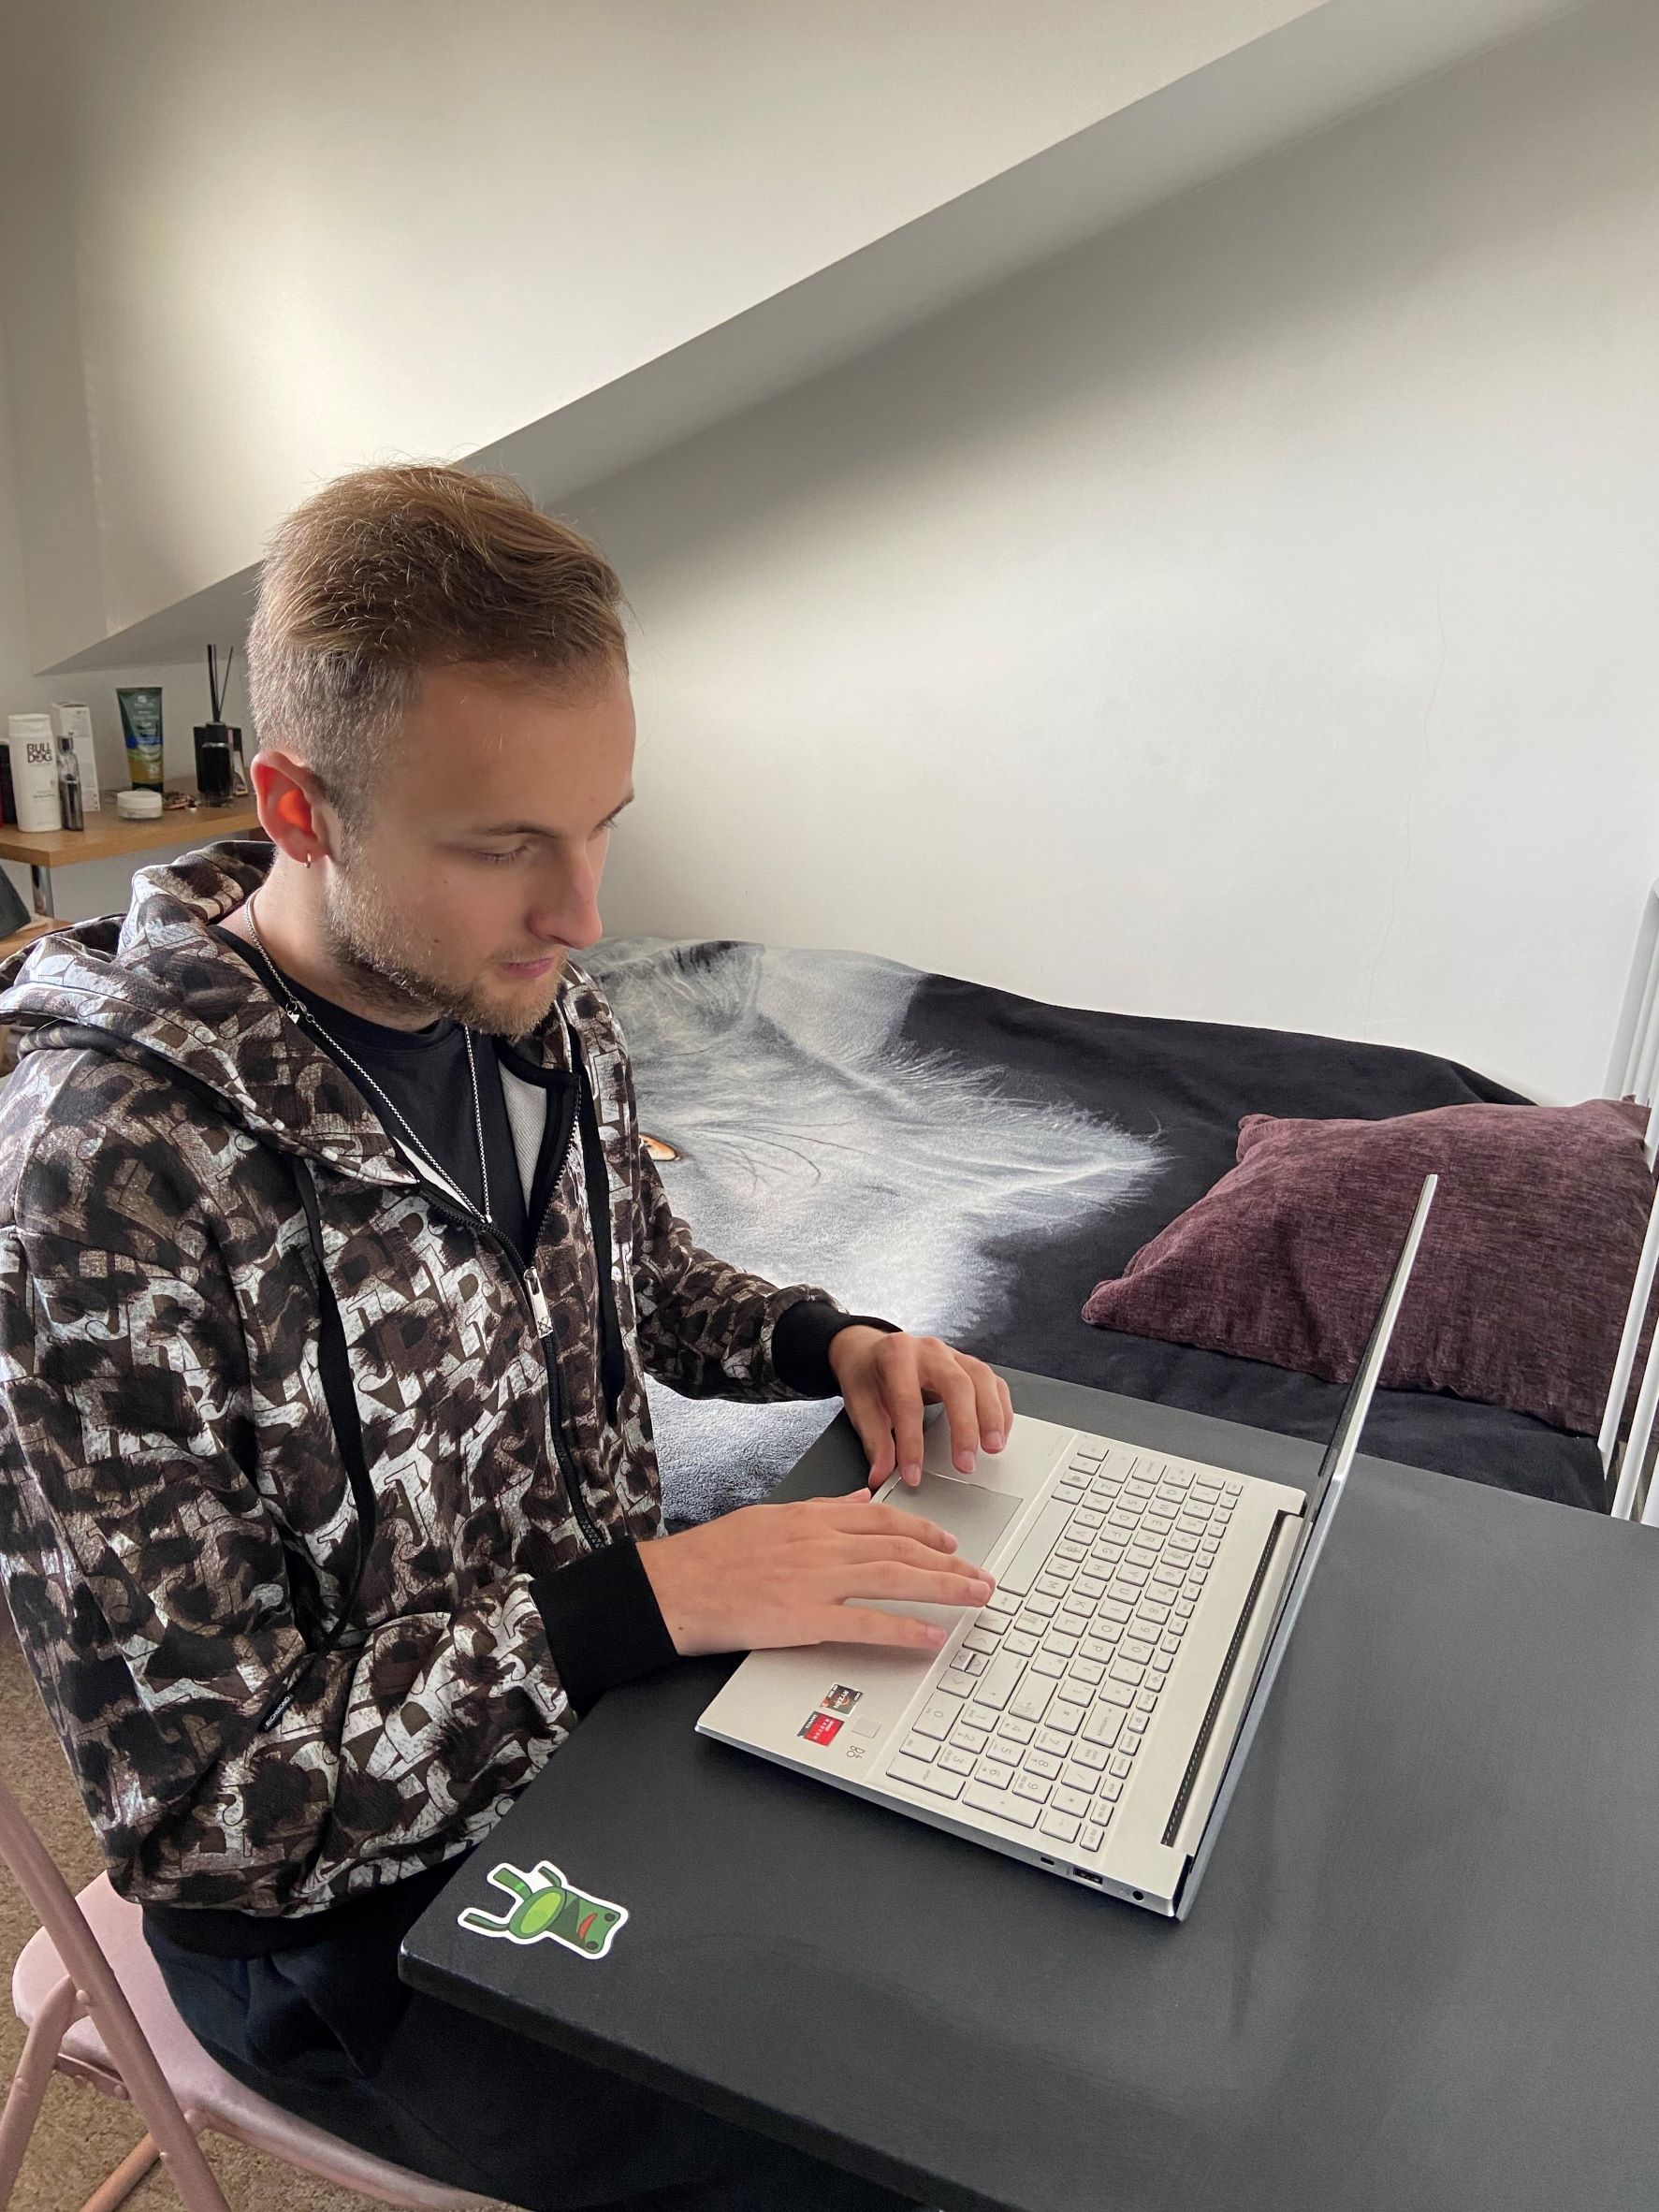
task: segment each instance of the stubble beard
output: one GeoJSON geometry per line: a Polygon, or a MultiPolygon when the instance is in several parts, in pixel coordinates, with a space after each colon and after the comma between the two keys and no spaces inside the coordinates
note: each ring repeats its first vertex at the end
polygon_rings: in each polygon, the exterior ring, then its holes
{"type": "Polygon", "coordinates": [[[335,864],[323,901],[322,926],[327,955],[364,1000],[401,1023],[417,1014],[429,1021],[447,1016],[485,1034],[517,1043],[541,1026],[550,1011],[562,979],[562,964],[535,986],[535,996],[505,1002],[474,984],[460,985],[428,972],[411,961],[407,931],[389,910],[377,885],[349,873],[335,864]]]}

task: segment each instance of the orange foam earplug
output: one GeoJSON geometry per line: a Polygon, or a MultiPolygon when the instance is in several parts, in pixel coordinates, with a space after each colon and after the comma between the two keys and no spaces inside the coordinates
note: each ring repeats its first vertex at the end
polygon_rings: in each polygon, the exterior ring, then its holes
{"type": "Polygon", "coordinates": [[[291,788],[282,795],[277,806],[277,813],[292,826],[303,832],[311,829],[311,810],[303,793],[297,789],[291,788]]]}

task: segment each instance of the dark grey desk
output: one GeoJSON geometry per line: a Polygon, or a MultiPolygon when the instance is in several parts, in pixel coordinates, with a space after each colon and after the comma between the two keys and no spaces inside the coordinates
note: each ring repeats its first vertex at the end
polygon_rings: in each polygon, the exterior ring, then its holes
{"type": "MultiPolygon", "coordinates": [[[[730,1663],[701,1662],[606,1698],[412,1932],[404,1972],[419,1986],[943,2205],[1094,2212],[1648,2212],[1659,2191],[1659,1534],[1407,1468],[1360,1462],[1192,1919],[1175,1927],[692,1736],[692,1722],[730,1663]],[[477,1937],[455,1925],[462,1904],[501,1907],[487,1867],[545,1858],[632,1914],[604,1960],[477,1937]]],[[[1017,1409],[1307,1484],[1317,1458],[1307,1445],[1005,1370],[1017,1409]]],[[[863,1456],[843,1418],[794,1470],[791,1492],[851,1488],[863,1456]]]]}

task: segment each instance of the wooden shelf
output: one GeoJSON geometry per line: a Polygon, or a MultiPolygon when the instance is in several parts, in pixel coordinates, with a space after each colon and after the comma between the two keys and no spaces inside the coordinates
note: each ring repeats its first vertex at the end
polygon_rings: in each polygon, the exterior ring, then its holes
{"type": "MultiPolygon", "coordinates": [[[[193,806],[166,811],[150,821],[124,821],[115,812],[112,793],[83,831],[21,832],[12,824],[0,825],[0,858],[47,869],[137,853],[195,841],[211,841],[250,831],[258,832],[257,807],[252,799],[235,800],[222,807],[193,806]]],[[[175,782],[170,788],[193,790],[191,785],[175,782]]]]}

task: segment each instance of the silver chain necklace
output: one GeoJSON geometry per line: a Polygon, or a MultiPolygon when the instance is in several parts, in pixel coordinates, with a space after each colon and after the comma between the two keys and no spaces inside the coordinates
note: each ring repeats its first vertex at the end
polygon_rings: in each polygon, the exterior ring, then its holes
{"type": "MultiPolygon", "coordinates": [[[[297,1025],[306,1019],[328,1041],[329,1046],[376,1095],[402,1127],[410,1144],[442,1183],[454,1182],[434,1159],[394,1101],[309,1008],[295,997],[268,951],[259,931],[255,911],[255,893],[246,902],[247,920],[255,944],[286,1004],[283,1008],[287,1020],[297,1025]]],[[[489,1185],[479,1085],[471,1030],[461,1024],[472,1090],[483,1199],[483,1218],[491,1220],[489,1185]]]]}

